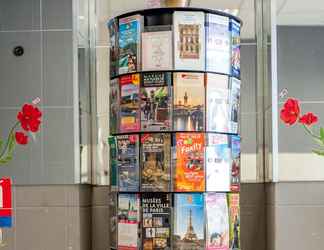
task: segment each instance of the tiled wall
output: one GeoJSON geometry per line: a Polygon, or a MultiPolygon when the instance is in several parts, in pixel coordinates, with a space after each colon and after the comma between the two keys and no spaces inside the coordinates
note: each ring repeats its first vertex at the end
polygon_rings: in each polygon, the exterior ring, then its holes
{"type": "Polygon", "coordinates": [[[27,147],[18,146],[13,161],[7,166],[2,166],[0,170],[0,176],[11,176],[15,185],[13,189],[14,221],[13,229],[5,230],[4,242],[8,245],[2,249],[9,250],[47,250],[68,249],[87,250],[91,249],[91,186],[63,185],[78,183],[81,177],[76,172],[74,155],[75,145],[74,100],[75,90],[73,86],[74,76],[74,56],[78,56],[73,52],[73,30],[72,23],[73,17],[72,0],[2,0],[0,4],[0,119],[1,137],[5,137],[8,133],[7,129],[15,122],[16,114],[23,103],[30,102],[38,96],[41,100],[40,107],[43,111],[43,121],[40,131],[27,147]],[[19,57],[14,56],[12,52],[15,46],[22,46],[25,52],[23,56],[19,57]]]}
{"type": "Polygon", "coordinates": [[[264,193],[265,187],[263,183],[243,183],[241,186],[241,229],[241,250],[266,250],[266,220],[265,205],[265,197],[264,193]]]}
{"type": "Polygon", "coordinates": [[[268,230],[268,239],[267,250],[286,250],[288,249],[301,250],[305,249],[310,250],[314,250],[323,249],[323,245],[324,231],[323,227],[324,215],[324,202],[323,198],[324,186],[323,182],[284,182],[280,183],[267,185],[268,198],[267,202],[268,220],[267,226],[268,230]]]}
{"type": "Polygon", "coordinates": [[[14,123],[19,106],[26,102],[30,102],[38,96],[41,100],[40,106],[43,111],[43,122],[40,132],[27,148],[18,147],[13,161],[6,167],[1,168],[0,175],[12,176],[15,184],[72,184],[79,178],[75,176],[74,159],[73,79],[72,0],[1,0],[0,5],[0,83],[1,87],[0,96],[0,120],[1,136],[5,137],[9,131],[2,129],[9,128],[14,123]],[[12,52],[15,46],[22,46],[25,52],[23,56],[19,57],[14,56],[12,52]]]}
{"type": "Polygon", "coordinates": [[[12,229],[5,229],[3,238],[6,245],[2,250],[61,250],[65,249],[72,250],[91,250],[91,186],[69,185],[59,185],[47,186],[43,185],[41,186],[16,186],[13,191],[14,203],[14,223],[12,229]]]}
{"type": "Polygon", "coordinates": [[[92,250],[105,250],[110,249],[110,245],[109,238],[110,240],[109,232],[110,228],[109,209],[108,205],[109,203],[109,187],[105,186],[94,186],[92,190],[92,246],[92,250]]]}

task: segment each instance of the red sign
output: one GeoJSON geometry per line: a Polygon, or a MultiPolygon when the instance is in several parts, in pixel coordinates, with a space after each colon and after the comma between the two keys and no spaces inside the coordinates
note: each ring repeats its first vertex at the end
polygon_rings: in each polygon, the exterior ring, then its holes
{"type": "Polygon", "coordinates": [[[11,227],[12,225],[12,202],[11,183],[11,179],[7,177],[3,177],[0,181],[0,227],[11,227]]]}

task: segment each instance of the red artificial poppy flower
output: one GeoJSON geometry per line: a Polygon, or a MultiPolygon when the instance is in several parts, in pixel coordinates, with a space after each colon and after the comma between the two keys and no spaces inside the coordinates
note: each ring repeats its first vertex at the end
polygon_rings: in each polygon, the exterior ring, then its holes
{"type": "Polygon", "coordinates": [[[22,145],[26,145],[28,142],[28,138],[27,134],[26,136],[24,132],[16,132],[15,134],[15,138],[17,143],[22,145]]]}
{"type": "Polygon", "coordinates": [[[41,111],[36,107],[35,107],[32,105],[28,104],[24,104],[21,111],[18,113],[17,118],[20,122],[22,128],[26,131],[37,132],[41,123],[41,121],[40,119],[42,115],[41,111]]]}
{"type": "Polygon", "coordinates": [[[284,105],[280,112],[280,117],[282,121],[288,125],[292,125],[295,124],[299,117],[300,113],[300,109],[298,100],[290,98],[290,99],[287,100],[284,105]]]}
{"type": "Polygon", "coordinates": [[[299,120],[299,122],[305,125],[310,126],[318,122],[318,117],[311,112],[309,112],[302,116],[299,120]]]}

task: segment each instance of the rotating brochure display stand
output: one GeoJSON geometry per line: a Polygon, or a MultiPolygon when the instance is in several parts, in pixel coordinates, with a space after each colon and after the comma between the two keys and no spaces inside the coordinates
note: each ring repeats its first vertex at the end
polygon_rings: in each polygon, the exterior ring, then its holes
{"type": "Polygon", "coordinates": [[[161,8],[138,11],[121,15],[109,21],[108,25],[110,40],[110,138],[109,136],[111,191],[110,208],[111,230],[110,235],[111,249],[130,250],[135,249],[216,250],[240,249],[240,217],[239,210],[240,172],[239,102],[240,94],[240,20],[228,14],[207,9],[187,8],[161,8]]]}

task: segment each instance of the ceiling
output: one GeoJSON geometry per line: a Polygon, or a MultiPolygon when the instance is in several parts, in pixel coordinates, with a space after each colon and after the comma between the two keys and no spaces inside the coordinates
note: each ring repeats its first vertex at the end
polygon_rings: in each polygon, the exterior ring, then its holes
{"type": "MultiPolygon", "coordinates": [[[[276,1],[277,17],[277,23],[280,25],[324,25],[324,0],[267,0],[270,1],[276,1]]],[[[191,0],[191,7],[198,7],[216,9],[224,10],[237,15],[243,20],[242,37],[244,39],[253,39],[255,36],[255,17],[254,4],[255,0],[191,0]]],[[[128,11],[145,8],[145,0],[106,0],[108,3],[108,14],[105,9],[105,14],[103,16],[107,19],[128,11]]]]}
{"type": "MultiPolygon", "coordinates": [[[[254,28],[254,0],[191,0],[191,7],[197,7],[214,9],[225,10],[233,14],[237,14],[243,21],[244,24],[242,30],[242,38],[254,38],[254,33],[255,35],[254,28]]],[[[109,1],[110,7],[110,17],[112,17],[128,11],[145,8],[145,0],[116,0],[112,1],[109,1]]]]}
{"type": "Polygon", "coordinates": [[[230,13],[236,15],[242,19],[243,25],[241,35],[242,39],[253,39],[255,36],[255,24],[254,20],[255,15],[254,10],[254,0],[191,0],[191,7],[201,7],[213,9],[217,9],[225,11],[230,13]]]}
{"type": "Polygon", "coordinates": [[[277,0],[276,4],[277,10],[277,23],[280,25],[311,25],[320,26],[324,25],[324,1],[322,0],[277,0]]]}

